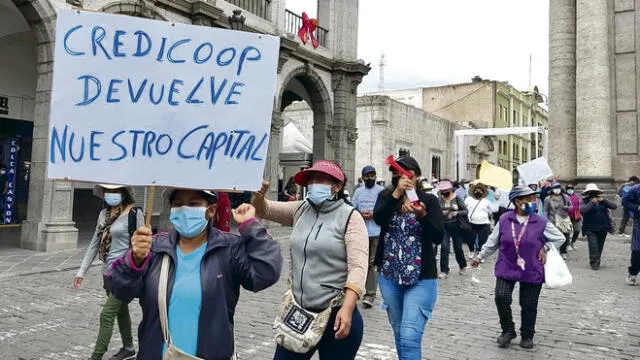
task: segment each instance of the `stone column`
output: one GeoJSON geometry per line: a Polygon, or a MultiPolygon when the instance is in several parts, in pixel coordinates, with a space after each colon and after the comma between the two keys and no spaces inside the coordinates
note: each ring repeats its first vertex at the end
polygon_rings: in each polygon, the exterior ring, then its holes
{"type": "Polygon", "coordinates": [[[281,131],[284,121],[282,113],[278,111],[274,111],[272,117],[271,130],[268,148],[268,153],[265,167],[264,178],[270,182],[270,187],[268,195],[268,198],[272,200],[277,200],[278,190],[279,160],[279,155],[281,151],[281,131]]]}
{"type": "MultiPolygon", "coordinates": [[[[577,0],[576,81],[576,125],[577,177],[586,181],[601,182],[612,182],[611,137],[611,126],[610,59],[608,25],[608,1],[577,0]]],[[[550,123],[557,121],[550,114],[550,123]]],[[[552,132],[551,138],[557,135],[552,132]]]]}
{"type": "Polygon", "coordinates": [[[52,36],[56,17],[52,17],[32,25],[36,33],[38,62],[37,66],[38,74],[32,148],[32,160],[30,171],[29,196],[27,217],[22,226],[20,247],[31,250],[46,251],[77,248],[78,231],[72,219],[73,202],[74,198],[73,187],[69,182],[49,180],[47,177],[49,121],[53,66],[53,42],[44,42],[43,32],[47,32],[52,36]]]}
{"type": "Polygon", "coordinates": [[[549,118],[553,120],[548,123],[552,135],[549,140],[549,160],[551,168],[564,180],[576,178],[576,77],[576,61],[575,57],[576,41],[576,0],[559,0],[550,2],[549,19],[549,118]]]}

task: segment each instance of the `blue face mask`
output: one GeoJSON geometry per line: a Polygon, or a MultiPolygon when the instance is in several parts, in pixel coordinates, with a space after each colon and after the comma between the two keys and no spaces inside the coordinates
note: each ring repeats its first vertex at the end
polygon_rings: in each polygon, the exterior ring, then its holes
{"type": "Polygon", "coordinates": [[[172,207],[170,214],[170,221],[174,228],[182,237],[193,238],[199,235],[206,228],[208,221],[206,218],[206,207],[193,207],[183,206],[181,207],[172,207]]]}
{"type": "Polygon", "coordinates": [[[104,201],[110,206],[115,206],[119,205],[122,201],[122,194],[118,193],[105,193],[104,196],[104,201]]]}
{"type": "Polygon", "coordinates": [[[317,206],[321,205],[325,201],[329,199],[332,195],[331,190],[331,185],[323,184],[308,184],[308,190],[307,199],[317,206]]]}
{"type": "Polygon", "coordinates": [[[520,207],[521,209],[524,213],[526,215],[536,214],[537,212],[537,202],[533,201],[535,202],[529,202],[521,204],[520,207]]]}

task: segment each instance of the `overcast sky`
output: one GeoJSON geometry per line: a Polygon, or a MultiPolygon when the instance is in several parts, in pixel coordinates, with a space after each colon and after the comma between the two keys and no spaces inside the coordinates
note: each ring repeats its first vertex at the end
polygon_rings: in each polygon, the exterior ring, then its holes
{"type": "MultiPolygon", "coordinates": [[[[372,69],[359,88],[360,93],[377,91],[379,80],[379,62],[382,51],[386,57],[385,78],[385,90],[468,82],[473,76],[478,75],[485,79],[508,81],[518,89],[527,90],[529,83],[529,57],[532,56],[532,84],[538,86],[542,93],[548,94],[548,0],[360,0],[358,43],[358,56],[371,65],[372,69]]],[[[304,10],[312,17],[316,17],[317,0],[287,0],[287,8],[299,14],[304,10]]]]}

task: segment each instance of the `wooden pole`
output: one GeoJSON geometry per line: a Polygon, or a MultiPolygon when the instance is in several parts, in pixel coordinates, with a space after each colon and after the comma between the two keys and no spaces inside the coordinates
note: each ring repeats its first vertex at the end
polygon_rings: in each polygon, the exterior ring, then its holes
{"type": "Polygon", "coordinates": [[[147,195],[145,207],[145,226],[149,228],[151,228],[151,218],[153,213],[153,209],[156,187],[154,186],[148,186],[147,189],[147,195]]]}

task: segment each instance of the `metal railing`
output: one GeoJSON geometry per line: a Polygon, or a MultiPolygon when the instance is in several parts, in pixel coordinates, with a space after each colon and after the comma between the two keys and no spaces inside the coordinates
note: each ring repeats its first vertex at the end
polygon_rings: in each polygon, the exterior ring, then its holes
{"type": "MultiPolygon", "coordinates": [[[[285,18],[285,32],[293,34],[297,34],[300,28],[302,27],[303,21],[301,16],[290,11],[286,9],[285,18]]],[[[326,47],[327,38],[328,30],[322,27],[318,26],[314,33],[315,36],[321,46],[326,47]]]]}
{"type": "Polygon", "coordinates": [[[269,11],[271,3],[271,0],[225,0],[228,2],[247,11],[264,19],[269,20],[269,11]]]}

